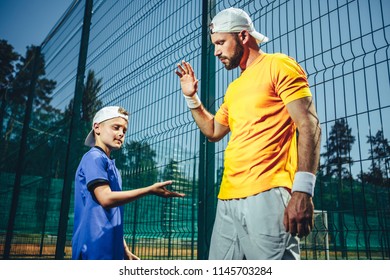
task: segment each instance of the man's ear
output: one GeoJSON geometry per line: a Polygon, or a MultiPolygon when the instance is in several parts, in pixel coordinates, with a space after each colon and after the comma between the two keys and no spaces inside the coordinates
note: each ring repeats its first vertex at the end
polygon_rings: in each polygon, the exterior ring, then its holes
{"type": "Polygon", "coordinates": [[[250,37],[250,35],[248,31],[246,30],[244,30],[240,32],[240,38],[243,44],[247,43],[250,37]]]}

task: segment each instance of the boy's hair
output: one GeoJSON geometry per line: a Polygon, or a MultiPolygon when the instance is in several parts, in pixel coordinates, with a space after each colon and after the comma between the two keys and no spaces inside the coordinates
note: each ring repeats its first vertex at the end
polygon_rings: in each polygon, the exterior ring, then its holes
{"type": "Polygon", "coordinates": [[[100,109],[95,115],[92,124],[92,129],[87,136],[84,143],[87,146],[91,147],[95,146],[94,128],[93,130],[93,128],[95,123],[101,123],[107,120],[118,117],[121,117],[128,121],[128,117],[129,113],[123,108],[118,106],[110,106],[100,109]]]}
{"type": "Polygon", "coordinates": [[[124,115],[127,116],[130,114],[123,108],[122,107],[118,107],[118,111],[119,113],[124,115]]]}

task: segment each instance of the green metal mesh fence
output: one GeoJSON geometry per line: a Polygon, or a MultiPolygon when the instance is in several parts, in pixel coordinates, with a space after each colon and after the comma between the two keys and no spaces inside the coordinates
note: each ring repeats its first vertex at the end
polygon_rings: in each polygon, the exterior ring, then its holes
{"type": "Polygon", "coordinates": [[[161,180],[174,179],[174,190],[186,193],[186,198],[166,200],[155,197],[145,197],[125,207],[125,238],[132,250],[143,259],[203,259],[207,257],[208,245],[223,166],[223,153],[229,137],[215,144],[207,143],[198,130],[181,96],[180,86],[174,71],[177,63],[184,59],[191,62],[200,81],[202,101],[212,113],[221,104],[226,86],[240,74],[236,70],[227,71],[213,57],[213,49],[209,44],[208,34],[201,30],[204,22],[222,9],[232,6],[242,8],[250,14],[257,29],[272,39],[261,47],[266,52],[282,52],[294,57],[307,72],[322,127],[322,154],[314,200],[316,211],[315,229],[312,234],[302,241],[302,259],[390,259],[390,211],[389,170],[390,148],[386,138],[390,132],[384,121],[390,116],[389,44],[390,20],[384,14],[390,7],[386,0],[294,0],[202,1],[174,0],[93,1],[92,14],[84,76],[78,130],[73,132],[74,145],[69,147],[73,103],[75,97],[86,2],[75,0],[36,52],[27,56],[24,66],[15,77],[16,82],[9,88],[1,134],[0,196],[3,206],[0,210],[0,254],[3,258],[24,259],[52,259],[59,255],[58,239],[65,239],[64,258],[70,258],[73,217],[73,189],[69,200],[64,193],[66,172],[73,173],[85,149],[82,144],[96,110],[105,105],[119,105],[131,112],[125,146],[114,154],[126,190],[146,186],[161,180]],[[26,97],[32,80],[36,81],[30,122],[24,121],[28,102],[12,99],[12,94],[26,97]],[[64,203],[71,206],[65,218],[66,231],[59,230],[65,222],[60,218],[64,203]],[[37,57],[44,59],[43,68],[31,68],[37,57]],[[27,127],[26,148],[22,149],[23,127],[27,127]],[[22,153],[22,165],[18,165],[22,153]]]}

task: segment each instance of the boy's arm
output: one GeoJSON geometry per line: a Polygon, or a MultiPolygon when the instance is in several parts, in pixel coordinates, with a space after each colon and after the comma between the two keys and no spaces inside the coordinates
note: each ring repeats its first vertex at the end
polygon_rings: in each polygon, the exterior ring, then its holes
{"type": "Polygon", "coordinates": [[[144,196],[153,194],[162,197],[182,197],[185,195],[180,193],[170,191],[165,187],[172,184],[172,181],[166,181],[164,182],[159,182],[147,187],[132,190],[124,191],[112,191],[110,187],[107,183],[103,184],[97,185],[91,190],[93,194],[101,206],[105,208],[110,208],[120,206],[131,202],[144,196]]]}

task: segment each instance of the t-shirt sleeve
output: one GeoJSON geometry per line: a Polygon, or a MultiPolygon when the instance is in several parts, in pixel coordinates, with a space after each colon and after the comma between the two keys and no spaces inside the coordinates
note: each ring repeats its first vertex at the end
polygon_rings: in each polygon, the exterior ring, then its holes
{"type": "Polygon", "coordinates": [[[88,190],[92,190],[97,184],[105,183],[109,183],[107,168],[107,162],[104,157],[103,157],[98,153],[90,153],[87,158],[85,162],[84,171],[86,182],[86,183],[88,190]]]}
{"type": "Polygon", "coordinates": [[[292,58],[284,55],[280,55],[275,58],[272,64],[274,84],[276,93],[278,94],[285,104],[287,104],[292,101],[305,97],[312,96],[307,79],[306,73],[298,63],[292,58]]]}
{"type": "Polygon", "coordinates": [[[215,115],[215,120],[219,123],[225,126],[229,126],[228,115],[228,108],[226,103],[224,102],[220,107],[215,115]]]}

